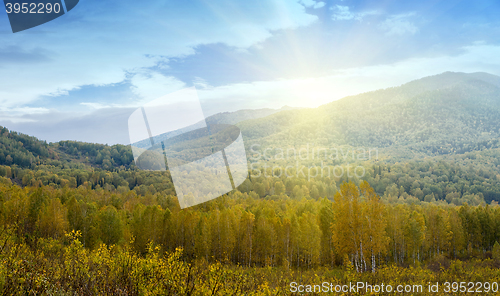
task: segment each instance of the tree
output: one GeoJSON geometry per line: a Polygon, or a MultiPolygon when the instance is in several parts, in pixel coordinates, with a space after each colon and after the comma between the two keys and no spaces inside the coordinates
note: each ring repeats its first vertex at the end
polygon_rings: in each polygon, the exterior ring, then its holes
{"type": "Polygon", "coordinates": [[[302,200],[300,199],[304,198],[304,193],[300,185],[295,185],[293,189],[293,198],[297,200],[302,200]]]}
{"type": "Polygon", "coordinates": [[[138,205],[134,211],[133,220],[131,224],[131,231],[134,238],[134,245],[136,249],[140,252],[144,254],[146,251],[147,244],[151,242],[155,244],[160,244],[161,242],[162,223],[163,213],[161,207],[157,205],[144,207],[143,205],[138,205]]]}
{"type": "Polygon", "coordinates": [[[311,198],[315,199],[316,201],[320,196],[319,191],[316,185],[313,185],[311,189],[310,194],[311,198]]]}
{"type": "Polygon", "coordinates": [[[466,243],[466,237],[464,231],[463,224],[462,226],[462,221],[456,208],[450,208],[448,212],[450,225],[451,235],[451,245],[450,252],[452,252],[451,256],[455,258],[460,254],[465,251],[466,243]]]}
{"type": "Polygon", "coordinates": [[[332,237],[331,232],[332,226],[334,222],[334,214],[333,205],[328,199],[324,198],[322,201],[322,206],[319,212],[318,216],[321,233],[321,262],[324,264],[331,264],[333,267],[334,261],[334,250],[332,237]]]}
{"type": "Polygon", "coordinates": [[[66,210],[58,198],[53,198],[42,210],[37,224],[38,228],[42,235],[47,237],[51,237],[55,239],[64,237],[64,233],[68,227],[68,222],[66,216],[66,210]]]}
{"type": "Polygon", "coordinates": [[[116,209],[112,206],[104,206],[99,212],[99,217],[98,215],[99,223],[100,237],[103,242],[107,245],[111,245],[116,244],[122,239],[123,235],[123,225],[118,213],[116,209]]]}
{"type": "Polygon", "coordinates": [[[265,196],[266,193],[265,186],[263,183],[256,183],[254,186],[254,190],[261,198],[265,196]]]}
{"type": "Polygon", "coordinates": [[[347,254],[353,263],[357,271],[361,271],[363,268],[362,264],[364,263],[363,242],[363,232],[364,232],[361,213],[361,206],[359,200],[359,192],[354,183],[350,182],[348,183],[344,183],[340,186],[340,190],[335,194],[334,199],[335,204],[334,211],[334,220],[335,222],[332,228],[333,234],[332,238],[334,242],[337,253],[342,257],[347,254]]]}
{"type": "Polygon", "coordinates": [[[300,245],[300,252],[301,254],[300,259],[306,263],[307,269],[319,263],[320,250],[321,232],[315,216],[310,212],[304,212],[299,218],[300,232],[301,236],[299,241],[300,245]]]}
{"type": "Polygon", "coordinates": [[[406,247],[407,251],[412,253],[413,262],[420,261],[420,251],[424,241],[426,229],[424,216],[421,213],[414,210],[410,215],[404,226],[404,234],[406,243],[406,247]]]}
{"type": "Polygon", "coordinates": [[[240,246],[239,244],[241,259],[244,265],[250,266],[252,261],[252,246],[253,236],[252,238],[255,216],[250,212],[244,211],[240,219],[239,228],[240,240],[239,238],[240,246]]]}
{"type": "Polygon", "coordinates": [[[387,232],[390,237],[390,250],[392,253],[393,259],[395,263],[404,263],[405,258],[406,254],[406,245],[405,238],[404,227],[409,215],[407,207],[401,204],[394,205],[388,206],[387,213],[387,219],[388,223],[387,232]]]}
{"type": "Polygon", "coordinates": [[[284,184],[282,183],[284,182],[278,181],[277,181],[274,186],[274,191],[276,195],[281,195],[279,194],[285,193],[285,189],[286,189],[284,184]]]}
{"type": "Polygon", "coordinates": [[[364,241],[366,241],[365,248],[367,256],[371,257],[371,262],[372,272],[375,272],[375,256],[386,252],[389,239],[385,232],[386,222],[384,215],[385,208],[381,202],[379,197],[374,191],[367,181],[362,181],[360,185],[360,190],[365,199],[362,209],[362,217],[364,225],[363,229],[366,231],[364,241]]]}
{"type": "Polygon", "coordinates": [[[492,254],[492,258],[496,260],[500,260],[500,244],[496,241],[493,247],[492,254]]]}
{"type": "Polygon", "coordinates": [[[436,256],[441,254],[449,250],[452,234],[448,216],[446,211],[441,208],[434,205],[430,205],[427,209],[427,228],[426,241],[428,249],[431,254],[433,251],[436,256]]]}

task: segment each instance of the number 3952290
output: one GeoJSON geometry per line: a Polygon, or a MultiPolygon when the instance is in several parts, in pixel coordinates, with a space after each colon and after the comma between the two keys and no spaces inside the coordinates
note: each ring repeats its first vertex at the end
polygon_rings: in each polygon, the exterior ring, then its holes
{"type": "Polygon", "coordinates": [[[11,13],[17,13],[15,14],[21,13],[25,14],[32,13],[32,14],[39,13],[39,14],[44,13],[59,13],[61,10],[61,5],[58,3],[53,4],[51,3],[17,3],[11,4],[13,3],[6,3],[6,12],[10,14],[11,13]]]}

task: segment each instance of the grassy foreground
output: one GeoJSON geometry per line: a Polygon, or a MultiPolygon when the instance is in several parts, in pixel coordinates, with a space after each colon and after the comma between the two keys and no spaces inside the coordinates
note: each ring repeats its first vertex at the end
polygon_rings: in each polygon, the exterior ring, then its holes
{"type": "MultiPolygon", "coordinates": [[[[394,265],[381,266],[376,272],[356,273],[351,263],[347,259],[344,266],[333,269],[322,267],[311,269],[293,269],[282,267],[244,267],[218,262],[212,263],[202,260],[196,260],[189,262],[189,258],[184,258],[182,248],[170,253],[162,253],[159,247],[149,244],[146,256],[140,256],[131,250],[113,246],[108,247],[104,244],[92,251],[85,249],[79,239],[79,233],[74,231],[67,234],[64,242],[49,239],[41,241],[37,251],[33,253],[27,245],[5,242],[1,250],[0,259],[0,294],[5,295],[293,295],[299,289],[305,291],[313,291],[307,295],[376,295],[385,293],[371,293],[365,289],[335,293],[335,285],[356,285],[361,282],[372,285],[374,290],[380,289],[380,284],[390,285],[394,291],[398,285],[411,285],[415,291],[401,294],[408,295],[447,295],[460,293],[445,293],[446,282],[450,282],[450,292],[457,286],[452,286],[451,282],[465,282],[468,290],[470,283],[491,283],[481,285],[482,294],[494,295],[495,283],[500,282],[500,262],[491,259],[464,261],[454,260],[450,261],[443,257],[437,258],[425,266],[402,267],[394,265]],[[439,292],[428,292],[429,282],[433,285],[439,282],[439,292]],[[422,293],[417,289],[413,285],[422,285],[422,293]]],[[[479,284],[474,284],[473,291],[479,291],[479,284]]],[[[343,287],[337,286],[339,292],[343,287]]]]}

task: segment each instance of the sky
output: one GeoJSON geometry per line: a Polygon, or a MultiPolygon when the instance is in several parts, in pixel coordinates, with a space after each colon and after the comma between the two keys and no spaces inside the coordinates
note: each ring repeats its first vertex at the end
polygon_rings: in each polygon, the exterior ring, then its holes
{"type": "Polygon", "coordinates": [[[68,13],[48,23],[17,33],[12,33],[6,11],[0,11],[0,125],[47,141],[72,140],[110,144],[129,144],[127,120],[134,110],[164,95],[190,87],[196,87],[204,116],[243,109],[294,107],[315,107],[354,94],[400,85],[412,80],[448,71],[500,73],[500,1],[475,1],[431,0],[409,1],[387,0],[289,0],[260,0],[248,1],[232,0],[178,1],[80,0],[79,4],[68,13]]]}

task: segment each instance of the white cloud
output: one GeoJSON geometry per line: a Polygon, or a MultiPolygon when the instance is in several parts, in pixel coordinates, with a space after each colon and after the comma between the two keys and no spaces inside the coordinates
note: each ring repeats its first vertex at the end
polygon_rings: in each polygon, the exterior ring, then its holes
{"type": "Polygon", "coordinates": [[[90,108],[98,110],[99,109],[107,108],[108,106],[104,104],[98,103],[87,102],[83,102],[79,104],[82,105],[90,107],[90,108]]]}
{"type": "Polygon", "coordinates": [[[318,78],[296,79],[272,81],[260,81],[249,83],[241,83],[199,90],[198,92],[206,109],[211,108],[210,114],[226,111],[233,111],[245,108],[279,108],[285,105],[300,107],[315,107],[344,97],[378,89],[397,86],[416,79],[449,71],[464,72],[487,72],[500,76],[500,59],[500,46],[484,45],[473,45],[464,48],[464,53],[456,56],[441,56],[430,58],[414,58],[391,64],[336,70],[330,75],[318,78]]]}
{"type": "Polygon", "coordinates": [[[300,1],[305,7],[317,9],[323,7],[325,4],[325,2],[310,0],[302,0],[300,1]]]}
{"type": "Polygon", "coordinates": [[[416,13],[408,13],[406,14],[402,14],[390,16],[379,25],[379,28],[386,32],[384,33],[389,36],[394,35],[399,35],[410,34],[412,35],[418,32],[418,27],[414,23],[409,20],[416,13]]]}
{"type": "Polygon", "coordinates": [[[179,90],[185,87],[185,83],[179,80],[172,76],[165,76],[157,72],[151,71],[141,71],[133,76],[130,81],[132,85],[132,91],[143,99],[137,104],[140,104],[153,100],[172,92],[179,90]]]}
{"type": "Polygon", "coordinates": [[[334,20],[350,20],[354,18],[355,16],[352,12],[351,14],[349,7],[347,6],[336,5],[333,9],[335,10],[333,17],[334,20]]]}
{"type": "MultiPolygon", "coordinates": [[[[195,1],[189,3],[156,1],[139,2],[118,0],[102,1],[87,0],[85,5],[81,4],[65,16],[33,29],[15,34],[2,35],[2,46],[10,48],[16,47],[28,52],[35,50],[42,52],[47,58],[35,63],[14,63],[2,64],[0,68],[0,79],[2,83],[0,90],[0,106],[19,107],[30,103],[43,96],[63,95],[84,85],[107,85],[125,80],[128,72],[155,66],[159,60],[167,60],[172,57],[184,57],[194,53],[194,47],[204,44],[222,43],[226,45],[243,49],[259,43],[270,37],[275,30],[295,28],[313,23],[318,17],[306,13],[303,5],[294,1],[285,2],[280,0],[252,2],[242,1],[238,3],[232,0],[215,2],[195,1]]],[[[137,92],[146,97],[152,95],[138,85],[137,92]]],[[[146,83],[137,76],[135,83],[142,84],[146,83]]]]}
{"type": "MultiPolygon", "coordinates": [[[[224,111],[233,111],[248,108],[279,108],[285,105],[300,107],[315,107],[344,97],[378,89],[396,86],[413,80],[447,71],[465,72],[469,73],[483,71],[500,76],[500,46],[476,44],[464,48],[464,54],[453,56],[441,56],[430,58],[414,58],[391,64],[336,70],[327,76],[316,78],[252,82],[213,87],[204,84],[204,88],[197,88],[205,116],[224,111]]],[[[52,141],[70,139],[104,143],[128,143],[127,120],[135,108],[127,108],[120,106],[84,103],[84,105],[95,108],[94,112],[84,115],[61,113],[53,110],[47,114],[45,109],[28,111],[39,111],[41,114],[26,116],[18,119],[17,124],[11,119],[1,116],[9,113],[4,107],[0,115],[5,125],[12,129],[17,130],[52,141]],[[104,125],[106,129],[96,133],[104,125]]],[[[147,79],[169,81],[168,77],[159,77],[151,73],[138,78],[138,85],[147,85],[147,79]]]]}
{"type": "Polygon", "coordinates": [[[379,14],[379,12],[375,11],[367,11],[355,13],[350,11],[350,9],[348,6],[336,5],[331,8],[334,12],[332,16],[333,20],[355,20],[360,21],[366,16],[379,14]]]}
{"type": "Polygon", "coordinates": [[[203,89],[209,87],[210,87],[209,83],[204,79],[200,77],[195,77],[193,81],[193,85],[198,89],[203,89]]]}
{"type": "Polygon", "coordinates": [[[41,107],[20,107],[10,108],[3,106],[0,109],[0,120],[4,121],[19,122],[35,122],[35,119],[26,118],[21,117],[25,114],[41,115],[49,113],[49,109],[41,107]]]}
{"type": "MultiPolygon", "coordinates": [[[[136,108],[141,105],[140,104],[136,102],[137,103],[125,104],[104,104],[92,102],[83,102],[79,104],[91,108],[92,111],[96,110],[112,108],[116,108],[120,109],[127,108],[136,108]]],[[[84,114],[80,112],[81,113],[80,115],[84,114]]]]}
{"type": "Polygon", "coordinates": [[[116,143],[128,144],[129,139],[127,127],[127,122],[128,118],[135,109],[125,108],[101,108],[87,115],[63,113],[53,110],[48,113],[37,115],[27,115],[20,118],[3,119],[1,124],[12,130],[18,131],[52,142],[63,140],[74,140],[98,143],[118,144],[116,143]]]}

